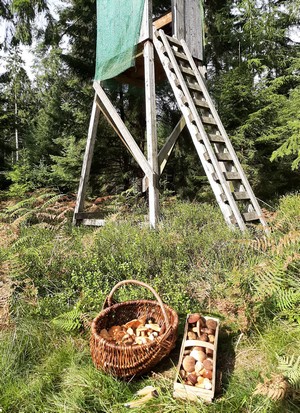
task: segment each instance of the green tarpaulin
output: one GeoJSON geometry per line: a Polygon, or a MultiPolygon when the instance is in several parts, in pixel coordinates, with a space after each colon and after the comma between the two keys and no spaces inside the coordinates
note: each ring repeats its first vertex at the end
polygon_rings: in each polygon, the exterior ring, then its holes
{"type": "Polygon", "coordinates": [[[142,20],[145,0],[97,0],[97,47],[96,64],[95,79],[100,81],[114,77],[134,65],[134,57],[139,36],[142,20]]]}

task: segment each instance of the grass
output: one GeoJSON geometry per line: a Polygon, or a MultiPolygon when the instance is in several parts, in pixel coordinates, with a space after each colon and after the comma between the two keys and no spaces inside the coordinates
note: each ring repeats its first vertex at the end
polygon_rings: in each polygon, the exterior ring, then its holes
{"type": "MultiPolygon", "coordinates": [[[[283,198],[276,213],[270,222],[272,233],[267,240],[259,230],[246,234],[229,231],[216,208],[208,204],[186,203],[171,199],[163,207],[161,222],[158,231],[151,231],[144,224],[143,208],[135,214],[125,209],[120,221],[115,221],[117,207],[115,203],[113,219],[103,228],[74,228],[62,207],[56,194],[51,198],[38,194],[39,201],[37,206],[32,197],[24,212],[17,205],[2,209],[0,227],[0,267],[12,283],[13,288],[10,300],[10,323],[0,330],[0,407],[3,412],[68,412],[125,412],[124,403],[133,399],[137,390],[151,384],[158,388],[159,397],[139,408],[139,412],[198,412],[291,413],[298,412],[300,371],[279,371],[279,356],[288,357],[294,364],[300,354],[299,297],[300,196],[296,194],[283,198]],[[89,352],[89,323],[100,310],[105,297],[117,282],[129,278],[141,280],[153,286],[164,301],[179,313],[181,334],[187,311],[198,311],[221,318],[221,329],[218,347],[218,369],[222,376],[221,387],[212,405],[175,400],[172,395],[180,338],[177,347],[166,360],[146,376],[126,383],[94,369],[89,352]],[[256,386],[267,377],[281,373],[293,379],[283,400],[273,400],[265,395],[253,395],[256,386]],[[59,219],[55,220],[55,207],[59,212],[59,219]]],[[[140,298],[152,298],[149,292],[136,287],[125,287],[116,294],[119,301],[140,298]]]]}

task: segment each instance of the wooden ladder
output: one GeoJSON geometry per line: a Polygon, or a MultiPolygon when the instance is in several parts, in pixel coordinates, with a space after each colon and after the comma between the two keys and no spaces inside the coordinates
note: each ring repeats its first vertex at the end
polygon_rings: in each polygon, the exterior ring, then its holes
{"type": "Polygon", "coordinates": [[[180,41],[174,37],[167,36],[162,30],[154,31],[154,44],[175,96],[208,179],[228,226],[237,226],[244,232],[247,223],[261,223],[265,231],[268,232],[267,225],[257,200],[247,179],[209,94],[202,76],[184,40],[180,41]]]}

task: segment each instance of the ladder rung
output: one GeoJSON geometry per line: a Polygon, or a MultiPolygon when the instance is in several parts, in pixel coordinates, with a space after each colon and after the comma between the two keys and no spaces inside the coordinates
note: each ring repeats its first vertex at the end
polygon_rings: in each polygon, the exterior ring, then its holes
{"type": "Polygon", "coordinates": [[[182,49],[182,45],[179,40],[173,37],[169,36],[165,34],[166,37],[170,43],[175,44],[175,45],[181,47],[182,49]]]}
{"type": "Polygon", "coordinates": [[[245,191],[236,191],[238,192],[233,192],[233,196],[235,200],[245,200],[250,199],[250,198],[249,194],[245,191]]]}
{"type": "Polygon", "coordinates": [[[193,70],[192,69],[181,66],[180,67],[181,72],[190,76],[196,77],[196,76],[193,70]]]}
{"type": "Polygon", "coordinates": [[[201,116],[201,119],[204,124],[212,125],[216,125],[217,124],[214,118],[212,117],[205,116],[201,116]]]}
{"type": "Polygon", "coordinates": [[[210,160],[210,156],[209,156],[208,152],[205,152],[203,155],[206,161],[209,161],[210,160]]]}
{"type": "Polygon", "coordinates": [[[189,89],[194,90],[199,92],[203,92],[202,91],[199,85],[195,83],[187,82],[187,85],[189,89]]]}
{"type": "Polygon", "coordinates": [[[188,61],[189,61],[187,56],[183,53],[181,53],[177,51],[173,50],[173,52],[175,56],[176,57],[181,60],[188,61]]]}
{"type": "Polygon", "coordinates": [[[193,99],[194,102],[197,107],[205,108],[209,108],[209,104],[204,100],[197,99],[193,99]]]}
{"type": "Polygon", "coordinates": [[[241,178],[238,172],[224,172],[225,179],[229,181],[232,180],[241,180],[241,178]]]}
{"type": "Polygon", "coordinates": [[[220,196],[222,201],[225,202],[227,201],[227,197],[226,197],[225,193],[222,193],[220,196]]]}
{"type": "Polygon", "coordinates": [[[225,153],[225,152],[223,153],[216,153],[216,156],[219,161],[232,161],[232,155],[231,157],[230,153],[225,153]]]}
{"type": "Polygon", "coordinates": [[[259,220],[259,218],[256,212],[254,211],[252,212],[244,213],[242,214],[244,218],[245,221],[247,222],[252,221],[259,220]]]}
{"type": "Polygon", "coordinates": [[[224,142],[224,138],[220,135],[208,134],[209,140],[213,143],[222,143],[224,142]]]}

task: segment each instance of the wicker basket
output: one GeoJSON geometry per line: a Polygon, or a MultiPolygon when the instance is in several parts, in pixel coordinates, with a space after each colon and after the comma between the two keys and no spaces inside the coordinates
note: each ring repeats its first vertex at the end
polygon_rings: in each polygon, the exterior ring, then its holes
{"type": "Polygon", "coordinates": [[[171,308],[163,303],[158,295],[153,288],[142,282],[134,280],[127,280],[117,283],[104,302],[103,308],[99,315],[93,320],[91,328],[91,338],[90,342],[91,352],[93,362],[96,367],[117,377],[130,378],[134,376],[142,374],[148,371],[152,368],[174,348],[177,337],[178,319],[177,313],[171,308]],[[142,316],[145,315],[153,320],[162,327],[162,333],[152,343],[132,346],[120,345],[110,342],[99,336],[99,332],[103,329],[108,329],[114,325],[122,325],[131,320],[142,316]],[[130,301],[114,304],[112,302],[112,297],[116,289],[121,286],[129,283],[134,284],[148,288],[153,294],[157,301],[145,300],[140,300],[130,301]]]}

